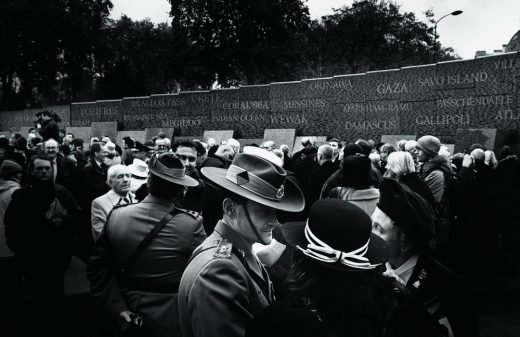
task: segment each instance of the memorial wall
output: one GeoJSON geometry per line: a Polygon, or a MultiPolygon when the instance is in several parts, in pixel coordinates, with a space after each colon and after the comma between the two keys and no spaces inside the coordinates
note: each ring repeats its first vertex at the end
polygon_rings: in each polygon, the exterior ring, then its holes
{"type": "Polygon", "coordinates": [[[298,81],[207,91],[184,92],[173,94],[123,98],[118,100],[77,103],[70,104],[70,127],[88,127],[93,122],[104,122],[117,121],[118,131],[143,130],[147,128],[173,128],[175,136],[202,136],[205,130],[234,130],[236,138],[261,139],[265,129],[297,129],[297,135],[320,136],[334,136],[346,140],[354,140],[358,138],[369,138],[379,141],[382,135],[416,135],[431,134],[439,136],[444,143],[454,143],[457,129],[518,129],[520,125],[519,101],[520,97],[520,53],[510,53],[500,55],[468,60],[461,60],[397,69],[298,81]]]}

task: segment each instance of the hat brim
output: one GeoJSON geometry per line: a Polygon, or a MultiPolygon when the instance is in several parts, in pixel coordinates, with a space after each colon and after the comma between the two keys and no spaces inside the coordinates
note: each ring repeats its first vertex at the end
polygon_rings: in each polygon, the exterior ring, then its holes
{"type": "MultiPolygon", "coordinates": [[[[305,230],[306,222],[301,221],[299,222],[290,222],[280,225],[281,232],[287,242],[294,250],[298,250],[297,246],[305,249],[308,243],[305,234],[305,230]]],[[[371,233],[369,246],[365,256],[372,265],[381,265],[388,261],[389,253],[389,247],[383,239],[374,233],[371,233]]],[[[338,270],[355,272],[366,271],[366,269],[358,269],[344,265],[338,262],[334,263],[328,263],[313,259],[305,255],[303,256],[315,262],[327,267],[338,270]]]]}
{"type": "Polygon", "coordinates": [[[130,173],[135,176],[142,178],[147,178],[148,176],[148,170],[144,172],[138,170],[134,168],[136,167],[130,166],[130,173]]]}
{"type": "Polygon", "coordinates": [[[288,179],[285,180],[284,191],[284,195],[281,199],[276,201],[264,198],[235,184],[226,178],[227,169],[212,167],[205,167],[200,170],[204,176],[221,187],[245,198],[266,206],[279,210],[290,212],[299,212],[303,210],[305,205],[305,202],[303,194],[297,186],[293,182],[288,179]]]}
{"type": "Polygon", "coordinates": [[[199,185],[198,181],[190,177],[185,175],[183,178],[178,178],[169,176],[162,173],[152,168],[149,168],[149,172],[166,181],[176,184],[189,187],[195,187],[199,185]]]}

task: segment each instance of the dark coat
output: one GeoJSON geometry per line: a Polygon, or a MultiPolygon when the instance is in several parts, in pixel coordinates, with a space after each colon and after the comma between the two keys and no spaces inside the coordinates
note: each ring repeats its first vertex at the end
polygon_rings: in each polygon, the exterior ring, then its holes
{"type": "Polygon", "coordinates": [[[214,154],[210,155],[208,155],[208,157],[202,161],[199,167],[201,168],[206,167],[229,168],[227,167],[229,167],[231,163],[230,161],[223,158],[214,154]]]}
{"type": "Polygon", "coordinates": [[[433,258],[420,256],[418,260],[413,272],[407,283],[406,287],[410,290],[411,294],[422,302],[435,319],[439,320],[442,324],[447,318],[455,336],[462,337],[479,336],[478,331],[478,322],[472,306],[472,297],[467,285],[461,277],[433,258]]]}
{"type": "Polygon", "coordinates": [[[351,314],[333,314],[325,318],[313,305],[309,299],[293,295],[275,303],[256,316],[250,323],[246,332],[246,337],[312,337],[316,336],[325,337],[345,336],[362,337],[442,337],[442,330],[423,307],[421,303],[415,300],[406,289],[389,279],[385,284],[386,297],[377,299],[386,305],[374,305],[371,311],[378,310],[381,317],[386,317],[386,324],[382,326],[375,326],[376,320],[364,311],[371,309],[357,310],[351,306],[347,309],[351,314]],[[347,321],[331,324],[329,320],[338,320],[338,316],[343,317],[347,321]],[[345,328],[338,332],[338,324],[345,328]],[[386,333],[381,333],[382,329],[386,333]]]}
{"type": "Polygon", "coordinates": [[[452,233],[452,248],[455,252],[453,256],[456,270],[466,274],[469,272],[478,272],[479,269],[492,262],[493,255],[496,251],[498,243],[498,238],[497,227],[495,223],[496,214],[493,210],[494,201],[500,193],[495,193],[494,184],[495,179],[493,169],[483,164],[475,170],[463,167],[460,172],[460,178],[457,215],[452,233]]]}
{"type": "Polygon", "coordinates": [[[38,129],[38,132],[44,141],[45,141],[52,138],[58,142],[60,142],[59,135],[59,128],[55,120],[54,119],[50,119],[41,123],[41,128],[38,129]]]}
{"type": "Polygon", "coordinates": [[[72,186],[74,182],[73,179],[75,172],[75,166],[73,162],[69,159],[60,154],[58,154],[56,158],[57,169],[57,173],[55,183],[61,185],[65,187],[72,192],[73,187],[72,186]]]}
{"type": "Polygon", "coordinates": [[[35,271],[51,270],[62,273],[70,261],[74,230],[78,220],[80,209],[74,198],[63,186],[50,184],[43,188],[38,184],[32,184],[15,191],[12,196],[12,200],[7,209],[5,216],[6,237],[9,248],[14,251],[23,270],[28,272],[35,271]],[[67,215],[61,218],[61,224],[55,225],[46,220],[45,214],[56,197],[67,211],[67,215]]]}
{"type": "Polygon", "coordinates": [[[317,163],[312,170],[308,182],[307,193],[306,206],[312,206],[312,204],[320,198],[321,191],[324,183],[337,169],[337,165],[331,161],[325,161],[322,166],[317,163]]]}
{"type": "Polygon", "coordinates": [[[76,255],[86,263],[90,257],[93,243],[91,217],[91,204],[94,199],[108,192],[110,188],[107,184],[107,174],[106,165],[103,164],[101,168],[92,160],[86,165],[78,170],[75,193],[82,210],[82,215],[78,230],[78,242],[76,255]]]}
{"type": "Polygon", "coordinates": [[[306,194],[307,193],[308,183],[309,178],[316,162],[313,158],[307,158],[296,162],[294,171],[294,175],[298,181],[300,186],[302,187],[302,191],[306,194]]]}
{"type": "Polygon", "coordinates": [[[96,198],[104,194],[110,190],[110,188],[107,184],[107,169],[105,163],[100,166],[93,160],[92,160],[80,169],[77,182],[79,187],[77,190],[77,198],[83,210],[90,210],[91,202],[96,198]]]}
{"type": "Polygon", "coordinates": [[[430,189],[426,183],[421,178],[417,172],[413,172],[406,175],[402,176],[399,180],[407,186],[414,192],[418,194],[425,200],[433,207],[435,207],[434,197],[430,189]]]}

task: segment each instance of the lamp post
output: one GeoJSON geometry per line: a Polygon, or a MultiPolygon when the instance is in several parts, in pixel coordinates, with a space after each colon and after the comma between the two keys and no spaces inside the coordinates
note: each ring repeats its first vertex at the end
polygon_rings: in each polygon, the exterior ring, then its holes
{"type": "Polygon", "coordinates": [[[434,31],[434,63],[436,63],[437,57],[437,43],[436,45],[437,39],[437,32],[436,34],[437,29],[437,25],[440,21],[446,17],[451,15],[456,16],[461,14],[464,12],[461,10],[457,10],[443,16],[435,22],[434,31]]]}

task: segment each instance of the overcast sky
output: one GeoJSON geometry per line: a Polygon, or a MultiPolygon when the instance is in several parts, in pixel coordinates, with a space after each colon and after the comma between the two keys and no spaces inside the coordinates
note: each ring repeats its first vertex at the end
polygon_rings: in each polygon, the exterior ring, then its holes
{"type": "MultiPolygon", "coordinates": [[[[395,2],[402,5],[403,10],[414,12],[419,20],[425,20],[423,13],[428,9],[432,8],[435,14],[436,19],[455,10],[463,10],[463,14],[455,17],[449,16],[443,19],[438,25],[438,33],[440,37],[440,42],[445,46],[451,46],[462,58],[473,58],[477,50],[484,50],[491,52],[496,49],[501,49],[503,44],[507,44],[511,38],[520,28],[520,0],[402,0],[396,0],[395,2]]],[[[124,14],[136,20],[149,18],[156,23],[169,21],[168,13],[171,7],[167,0],[112,0],[114,7],[112,13],[112,18],[117,18],[124,14]]],[[[340,0],[308,0],[307,4],[312,18],[317,18],[332,13],[332,8],[337,8],[352,3],[352,1],[340,0]]]]}

